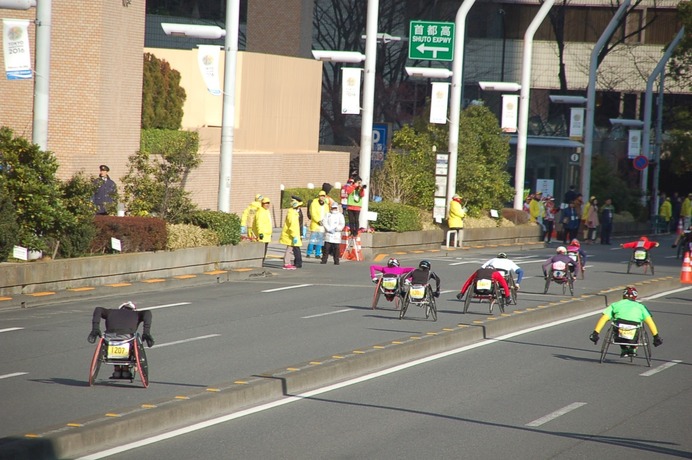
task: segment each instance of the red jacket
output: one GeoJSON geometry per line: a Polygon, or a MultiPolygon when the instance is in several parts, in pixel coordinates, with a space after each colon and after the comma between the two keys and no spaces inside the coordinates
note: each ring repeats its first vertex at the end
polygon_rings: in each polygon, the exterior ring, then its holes
{"type": "MultiPolygon", "coordinates": [[[[500,284],[504,291],[505,297],[509,298],[510,290],[503,276],[500,272],[496,270],[492,274],[492,280],[500,284]]],[[[469,287],[476,279],[478,275],[478,271],[476,271],[467,279],[461,290],[461,294],[464,295],[469,287]]]]}
{"type": "Polygon", "coordinates": [[[642,248],[648,250],[654,247],[658,247],[660,243],[651,241],[647,239],[641,239],[636,241],[621,244],[621,247],[626,248],[642,248]]]}

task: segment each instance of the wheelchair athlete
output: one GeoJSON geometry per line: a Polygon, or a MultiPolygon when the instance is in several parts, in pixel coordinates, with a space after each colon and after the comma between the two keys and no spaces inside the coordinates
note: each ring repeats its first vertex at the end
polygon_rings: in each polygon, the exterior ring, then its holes
{"type": "Polygon", "coordinates": [[[501,252],[496,257],[485,262],[481,267],[484,268],[491,266],[498,270],[505,272],[505,274],[514,273],[516,276],[516,285],[518,289],[523,279],[524,271],[514,262],[511,259],[507,258],[507,253],[501,252]]]}
{"type": "Polygon", "coordinates": [[[406,283],[410,285],[427,285],[429,289],[433,289],[430,283],[430,280],[435,280],[436,284],[436,288],[432,295],[436,298],[440,296],[441,282],[439,276],[431,270],[431,266],[430,261],[424,260],[419,263],[419,267],[406,275],[405,278],[406,283]]]}
{"type": "MultiPolygon", "coordinates": [[[[155,342],[150,333],[152,317],[151,312],[147,310],[138,312],[136,306],[133,302],[129,301],[120,305],[119,309],[108,309],[100,307],[95,307],[92,318],[92,330],[88,337],[88,342],[93,344],[102,334],[100,330],[100,323],[101,319],[105,320],[107,334],[121,334],[134,335],[136,332],[140,323],[143,323],[143,332],[142,339],[151,348],[155,342]]],[[[127,366],[115,366],[114,372],[111,378],[116,379],[132,379],[132,375],[127,366]]]]}
{"type": "Polygon", "coordinates": [[[373,283],[377,283],[378,279],[376,273],[378,272],[382,273],[382,276],[393,275],[398,277],[409,273],[415,270],[415,267],[401,267],[398,259],[394,258],[390,258],[388,261],[386,266],[374,265],[370,265],[370,275],[373,283]]]}
{"type": "Polygon", "coordinates": [[[556,248],[556,254],[547,260],[542,266],[544,278],[548,280],[548,276],[552,276],[552,272],[554,264],[558,263],[564,263],[566,267],[569,267],[569,271],[573,276],[575,269],[575,262],[571,257],[567,255],[567,250],[564,246],[560,246],[556,248]]]}
{"type": "MultiPolygon", "coordinates": [[[[636,288],[632,286],[627,286],[622,293],[623,299],[612,304],[603,311],[603,314],[597,323],[593,332],[589,335],[589,339],[596,345],[599,339],[599,333],[608,320],[612,320],[616,328],[620,324],[627,325],[639,326],[644,322],[647,324],[653,336],[653,344],[656,348],[663,343],[659,335],[657,327],[650,313],[645,305],[637,301],[638,295],[636,288]]],[[[620,345],[621,349],[621,357],[632,357],[636,356],[637,346],[620,345]]],[[[618,330],[618,342],[623,342],[638,343],[638,331],[632,339],[624,339],[618,330]]]]}
{"type": "MultiPolygon", "coordinates": [[[[489,293],[482,293],[476,292],[477,281],[484,280],[489,280],[494,284],[496,283],[500,285],[503,294],[505,298],[505,302],[508,302],[510,298],[510,290],[504,277],[500,271],[496,270],[493,266],[489,265],[484,268],[481,268],[475,271],[466,281],[460,291],[456,296],[458,300],[461,300],[471,285],[474,287],[474,292],[481,295],[486,295],[489,293]]],[[[468,295],[472,295],[470,292],[468,295]]]]}

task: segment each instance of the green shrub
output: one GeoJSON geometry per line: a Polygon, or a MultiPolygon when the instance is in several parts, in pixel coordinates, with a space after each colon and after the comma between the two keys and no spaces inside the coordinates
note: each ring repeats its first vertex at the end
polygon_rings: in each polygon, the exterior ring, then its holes
{"type": "Polygon", "coordinates": [[[83,173],[79,173],[61,185],[63,200],[68,211],[74,216],[74,220],[68,223],[62,228],[57,254],[62,257],[68,258],[81,256],[89,252],[93,240],[97,232],[93,217],[95,209],[91,199],[94,187],[92,182],[85,177],[83,173]]]}
{"type": "Polygon", "coordinates": [[[16,212],[12,201],[12,197],[4,186],[2,180],[2,176],[0,173],[0,262],[6,261],[12,252],[13,248],[18,242],[18,236],[19,226],[16,219],[16,212]]]}
{"type": "Polygon", "coordinates": [[[184,222],[190,224],[203,228],[213,230],[218,236],[219,244],[224,245],[237,245],[240,241],[241,237],[240,230],[240,219],[237,214],[206,210],[192,213],[184,218],[184,222]]]}
{"type": "Polygon", "coordinates": [[[380,231],[396,232],[417,231],[422,230],[422,223],[420,217],[419,210],[414,207],[396,203],[384,202],[378,203],[369,203],[369,210],[378,213],[377,221],[370,223],[375,230],[380,231]]]}
{"type": "Polygon", "coordinates": [[[219,238],[217,233],[211,229],[203,228],[190,224],[167,224],[167,249],[172,250],[195,247],[208,246],[219,246],[219,238]]]}
{"type": "Polygon", "coordinates": [[[94,216],[94,222],[98,230],[97,234],[92,242],[91,253],[111,253],[111,237],[121,240],[122,253],[165,250],[167,241],[167,235],[166,222],[161,219],[149,217],[128,217],[102,216],[94,216]]]}

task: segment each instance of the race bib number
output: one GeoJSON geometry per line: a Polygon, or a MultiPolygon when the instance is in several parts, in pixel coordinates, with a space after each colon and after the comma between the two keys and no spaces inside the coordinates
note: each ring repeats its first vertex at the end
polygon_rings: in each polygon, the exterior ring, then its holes
{"type": "Polygon", "coordinates": [[[114,358],[119,359],[124,358],[128,358],[130,354],[130,342],[113,342],[108,344],[108,358],[114,358]]]}
{"type": "Polygon", "coordinates": [[[568,255],[575,263],[577,260],[577,254],[573,252],[569,252],[568,255]]]}
{"type": "Polygon", "coordinates": [[[492,281],[488,279],[479,279],[481,280],[477,280],[476,286],[478,290],[490,290],[492,287],[492,281]]]}
{"type": "Polygon", "coordinates": [[[620,338],[627,340],[632,340],[634,339],[637,328],[635,327],[630,329],[628,328],[626,329],[621,326],[618,329],[618,334],[620,338]]]}
{"type": "Polygon", "coordinates": [[[414,299],[420,299],[424,298],[425,294],[425,286],[423,285],[413,285],[410,289],[410,297],[414,299]]]}
{"type": "Polygon", "coordinates": [[[647,256],[647,251],[643,250],[635,250],[634,252],[634,256],[635,260],[641,261],[646,260],[647,256]]]}
{"type": "Polygon", "coordinates": [[[397,288],[397,278],[393,278],[389,277],[391,278],[383,278],[382,283],[383,288],[387,290],[393,290],[397,288]]]}
{"type": "Polygon", "coordinates": [[[566,265],[565,262],[559,261],[552,264],[552,268],[554,272],[557,271],[563,271],[566,269],[566,265]]]}

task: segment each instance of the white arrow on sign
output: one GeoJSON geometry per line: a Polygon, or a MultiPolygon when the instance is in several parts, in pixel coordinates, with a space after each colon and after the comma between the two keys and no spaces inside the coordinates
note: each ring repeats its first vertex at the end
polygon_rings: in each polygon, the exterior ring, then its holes
{"type": "Polygon", "coordinates": [[[433,53],[433,58],[437,58],[437,53],[440,52],[448,52],[450,48],[446,47],[429,47],[424,44],[420,44],[416,49],[421,53],[425,53],[427,51],[432,51],[433,53]]]}

